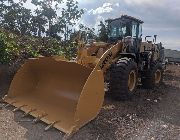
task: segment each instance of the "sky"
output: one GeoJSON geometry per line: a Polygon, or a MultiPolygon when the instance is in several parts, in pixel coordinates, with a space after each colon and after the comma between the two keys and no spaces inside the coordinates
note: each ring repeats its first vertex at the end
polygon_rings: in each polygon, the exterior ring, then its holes
{"type": "Polygon", "coordinates": [[[99,23],[99,21],[104,20],[110,18],[115,18],[119,17],[123,14],[124,14],[138,18],[144,21],[143,30],[143,34],[144,36],[148,35],[152,35],[152,36],[156,34],[158,35],[158,41],[161,41],[166,48],[168,48],[180,50],[180,0],[78,0],[80,8],[84,8],[85,12],[81,21],[85,24],[96,28],[99,23]]]}
{"type": "MultiPolygon", "coordinates": [[[[100,21],[103,21],[110,18],[115,18],[119,17],[123,14],[124,14],[135,17],[144,21],[143,30],[143,34],[144,36],[149,35],[158,35],[158,41],[163,43],[164,47],[172,49],[180,50],[180,0],[77,0],[79,3],[79,8],[80,8],[84,9],[85,13],[79,22],[91,27],[93,27],[97,29],[97,25],[98,25],[100,21]]],[[[26,7],[34,8],[30,5],[30,4],[27,3],[26,7]]]]}

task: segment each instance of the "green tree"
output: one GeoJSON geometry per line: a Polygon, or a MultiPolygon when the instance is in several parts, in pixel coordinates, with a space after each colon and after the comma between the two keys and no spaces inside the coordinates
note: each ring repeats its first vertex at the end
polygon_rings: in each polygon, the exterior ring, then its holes
{"type": "Polygon", "coordinates": [[[43,18],[39,12],[40,11],[35,11],[36,15],[34,16],[32,16],[31,21],[31,32],[34,36],[38,35],[38,37],[41,37],[44,32],[45,34],[46,28],[45,30],[45,26],[47,23],[46,19],[43,18]]]}
{"type": "Polygon", "coordinates": [[[31,10],[27,9],[23,7],[23,1],[18,3],[16,3],[12,0],[1,0],[0,3],[0,15],[1,21],[0,23],[1,27],[5,27],[4,28],[17,33],[20,34],[25,35],[30,34],[30,27],[31,25],[30,20],[32,15],[31,14],[31,10]]]}
{"type": "Polygon", "coordinates": [[[99,31],[99,40],[105,42],[108,40],[108,36],[107,27],[101,20],[99,25],[97,25],[101,28],[97,31],[99,31]]]}
{"type": "Polygon", "coordinates": [[[97,40],[97,36],[95,32],[95,29],[94,28],[90,28],[82,24],[80,24],[79,27],[79,31],[83,33],[82,34],[83,38],[86,38],[86,40],[89,39],[93,39],[97,40]]]}
{"type": "MultiPolygon", "coordinates": [[[[33,17],[32,22],[35,28],[32,30],[35,32],[37,31],[38,32],[38,36],[41,36],[42,33],[46,32],[46,36],[52,36],[53,34],[53,29],[52,31],[53,25],[53,24],[55,21],[57,17],[57,6],[63,1],[59,0],[32,0],[31,3],[38,7],[34,12],[35,12],[36,16],[33,17]],[[56,6],[54,7],[56,8],[53,8],[53,4],[52,3],[54,2],[56,6]],[[46,30],[45,32],[45,28],[46,26],[46,30]]],[[[54,31],[55,33],[55,30],[54,31]]]]}
{"type": "Polygon", "coordinates": [[[78,8],[78,2],[73,0],[67,0],[66,2],[66,6],[67,7],[63,8],[62,7],[61,16],[59,16],[57,23],[57,25],[59,28],[58,32],[64,34],[64,40],[66,41],[70,39],[70,34],[72,33],[72,29],[76,23],[81,17],[84,12],[83,10],[78,8]]]}
{"type": "Polygon", "coordinates": [[[63,1],[61,0],[32,0],[31,2],[36,6],[38,6],[39,7],[35,10],[36,16],[32,18],[33,22],[34,28],[32,29],[34,33],[37,32],[39,37],[44,31],[46,28],[46,36],[48,36],[53,37],[58,39],[62,39],[66,41],[70,39],[70,34],[72,33],[72,29],[76,22],[80,18],[83,13],[83,10],[78,8],[78,4],[76,1],[72,0],[67,0],[65,4],[66,4],[66,6],[62,8],[61,4],[62,4],[63,1]],[[57,13],[61,12],[60,13],[60,14],[57,13]]]}

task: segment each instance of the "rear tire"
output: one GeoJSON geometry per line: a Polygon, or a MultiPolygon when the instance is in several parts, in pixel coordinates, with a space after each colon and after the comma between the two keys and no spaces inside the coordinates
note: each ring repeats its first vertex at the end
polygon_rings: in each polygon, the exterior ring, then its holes
{"type": "Polygon", "coordinates": [[[150,69],[143,73],[141,79],[142,85],[144,88],[151,89],[155,87],[160,85],[162,82],[163,77],[163,73],[162,64],[157,62],[153,62],[150,67],[150,69]]]}
{"type": "Polygon", "coordinates": [[[136,89],[137,83],[137,64],[130,58],[120,58],[116,63],[111,66],[110,70],[110,74],[109,89],[110,92],[115,99],[121,100],[125,100],[129,98],[133,94],[136,89]]]}

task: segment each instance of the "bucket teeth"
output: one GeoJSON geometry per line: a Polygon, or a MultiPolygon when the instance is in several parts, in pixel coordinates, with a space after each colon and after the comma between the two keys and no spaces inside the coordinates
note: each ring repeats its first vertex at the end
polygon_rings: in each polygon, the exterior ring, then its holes
{"type": "Polygon", "coordinates": [[[32,121],[35,123],[38,123],[42,118],[48,115],[49,114],[43,114],[41,115],[40,115],[32,121]]]}
{"type": "Polygon", "coordinates": [[[53,127],[56,123],[60,122],[61,121],[56,121],[52,123],[47,126],[44,130],[47,131],[53,127]]]}
{"type": "Polygon", "coordinates": [[[23,107],[27,106],[28,105],[23,105],[21,106],[16,108],[12,111],[14,112],[18,111],[23,107]]]}
{"type": "Polygon", "coordinates": [[[11,105],[9,103],[4,106],[5,108],[11,105]]]}
{"type": "Polygon", "coordinates": [[[18,102],[16,101],[14,101],[14,102],[6,104],[5,107],[5,108],[10,106],[11,105],[15,104],[16,103],[18,102]]]}
{"type": "Polygon", "coordinates": [[[2,100],[6,100],[4,99],[7,98],[7,95],[5,95],[2,99],[2,100]]]}
{"type": "Polygon", "coordinates": [[[66,140],[70,139],[73,135],[73,133],[68,133],[64,135],[62,140],[66,140]]]}
{"type": "Polygon", "coordinates": [[[36,109],[32,109],[26,113],[23,113],[25,114],[21,117],[23,118],[27,116],[31,113],[35,111],[36,111],[36,109]]]}
{"type": "Polygon", "coordinates": [[[16,97],[17,96],[8,96],[6,95],[2,98],[3,100],[8,99],[12,99],[16,97]]]}

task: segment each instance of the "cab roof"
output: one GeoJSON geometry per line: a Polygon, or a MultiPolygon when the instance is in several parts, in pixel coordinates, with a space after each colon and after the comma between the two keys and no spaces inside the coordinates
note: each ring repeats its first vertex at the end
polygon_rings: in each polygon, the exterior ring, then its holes
{"type": "Polygon", "coordinates": [[[143,21],[134,17],[126,15],[122,15],[121,17],[113,19],[107,19],[106,22],[111,22],[117,20],[126,20],[133,21],[137,22],[141,24],[144,23],[143,21]]]}

